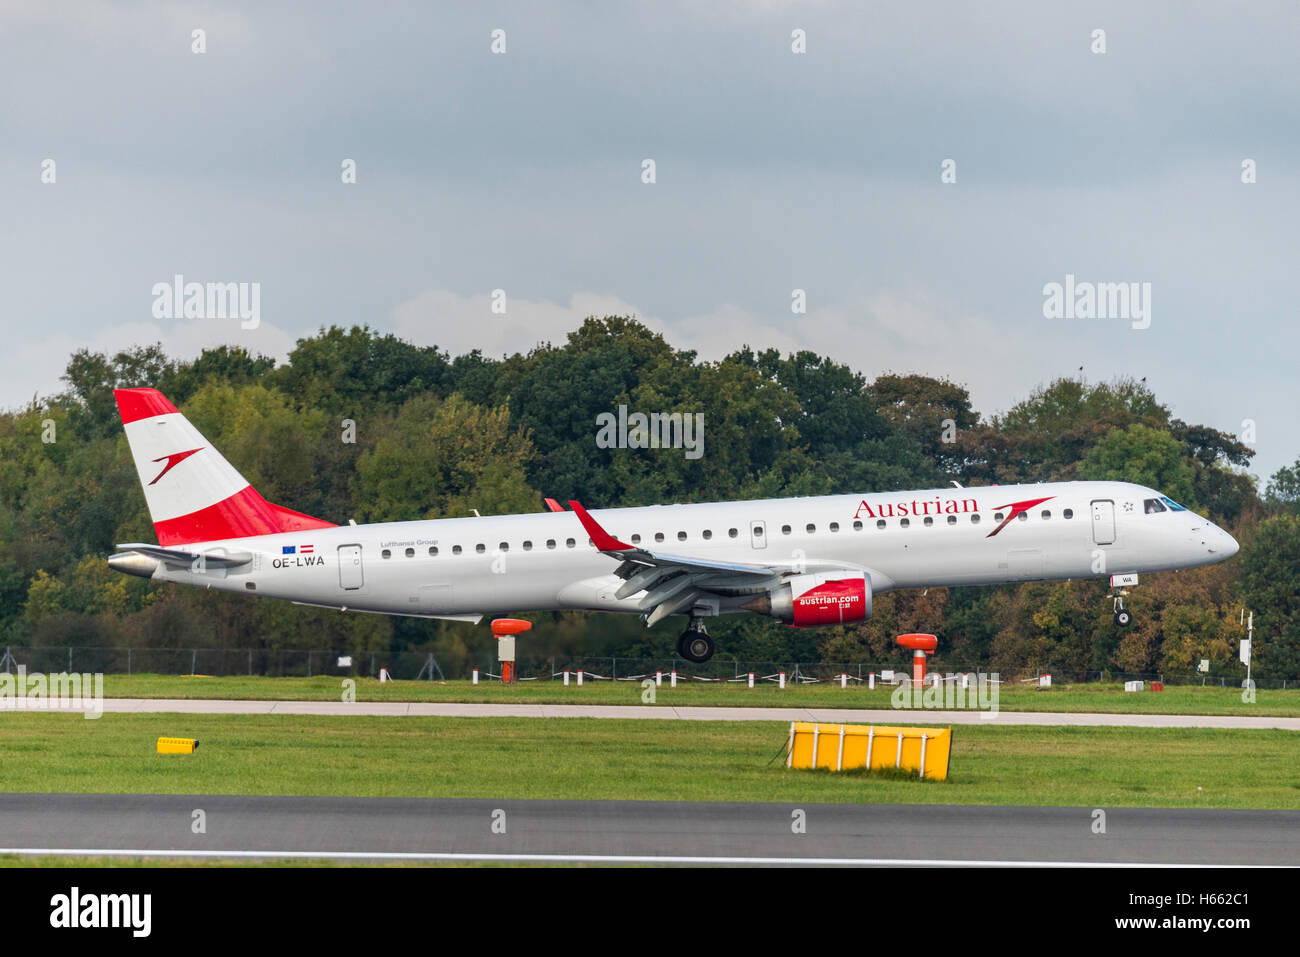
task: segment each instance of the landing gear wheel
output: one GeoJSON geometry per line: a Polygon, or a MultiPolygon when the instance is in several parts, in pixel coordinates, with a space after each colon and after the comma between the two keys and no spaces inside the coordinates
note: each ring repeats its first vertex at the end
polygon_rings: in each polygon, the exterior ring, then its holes
{"type": "Polygon", "coordinates": [[[1130,625],[1132,621],[1132,616],[1130,612],[1124,609],[1121,609],[1115,613],[1114,620],[1116,625],[1120,627],[1126,627],[1130,625]]]}
{"type": "Polygon", "coordinates": [[[714,654],[715,646],[713,641],[704,631],[688,630],[678,640],[677,648],[680,656],[690,662],[700,664],[709,661],[714,654]]]}

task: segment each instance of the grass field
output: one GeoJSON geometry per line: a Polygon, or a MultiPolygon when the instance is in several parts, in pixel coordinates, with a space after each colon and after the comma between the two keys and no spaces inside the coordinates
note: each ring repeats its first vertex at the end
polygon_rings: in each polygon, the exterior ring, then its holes
{"type": "Polygon", "coordinates": [[[93,722],[73,714],[0,714],[0,763],[5,791],[81,793],[200,793],[420,797],[694,800],[1252,808],[1300,808],[1300,741],[1294,732],[1261,730],[992,727],[955,728],[950,781],[936,782],[870,775],[786,770],[780,761],[788,730],[781,723],[636,721],[583,719],[423,718],[107,714],[93,722]],[[193,756],[159,757],[153,751],[160,735],[198,737],[202,745],[193,756]]]}
{"type": "MultiPolygon", "coordinates": [[[[1000,688],[999,709],[1006,711],[1025,711],[1300,716],[1300,689],[1257,690],[1255,703],[1243,703],[1240,688],[1205,686],[1167,686],[1164,692],[1124,693],[1122,685],[1091,683],[1040,689],[1011,683],[1000,688]]],[[[557,681],[527,681],[509,687],[495,681],[472,682],[391,681],[383,684],[372,678],[355,679],[357,701],[486,702],[624,705],[642,705],[642,684],[635,682],[587,681],[582,688],[557,681]]],[[[135,675],[107,675],[103,681],[106,698],[183,698],[339,701],[342,693],[341,677],[230,677],[135,675]]],[[[742,684],[681,682],[675,690],[665,684],[655,689],[658,705],[754,707],[793,706],[810,707],[889,708],[891,689],[823,684],[779,687],[764,682],[751,689],[742,684]]]]}

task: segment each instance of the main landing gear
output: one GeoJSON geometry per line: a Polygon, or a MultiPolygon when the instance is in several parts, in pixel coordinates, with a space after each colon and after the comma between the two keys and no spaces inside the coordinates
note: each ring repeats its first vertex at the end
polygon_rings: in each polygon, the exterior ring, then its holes
{"type": "Polygon", "coordinates": [[[693,663],[704,663],[711,659],[715,650],[715,645],[712,639],[707,635],[701,618],[693,616],[687,629],[679,638],[677,642],[677,650],[678,656],[693,663]]]}

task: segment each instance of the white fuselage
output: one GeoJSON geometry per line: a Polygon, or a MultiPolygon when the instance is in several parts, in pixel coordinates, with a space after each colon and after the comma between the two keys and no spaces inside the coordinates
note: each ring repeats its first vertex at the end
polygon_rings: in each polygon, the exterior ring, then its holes
{"type": "MultiPolygon", "coordinates": [[[[1154,490],[1123,482],[1074,482],[827,496],[597,510],[590,514],[614,537],[651,550],[702,559],[770,564],[795,573],[827,566],[862,569],[873,591],[1094,577],[1189,568],[1227,558],[1237,551],[1236,540],[1208,520],[1175,506],[1149,513],[1151,498],[1167,502],[1154,490]],[[1006,522],[1016,503],[1040,501],[1006,522]]],[[[615,600],[618,560],[596,550],[573,511],[344,526],[203,543],[192,548],[211,555],[250,553],[253,560],[239,567],[189,570],[161,566],[152,578],[360,611],[442,617],[569,609],[639,612],[638,595],[615,600]]],[[[721,614],[737,610],[742,598],[704,601],[703,613],[721,614]]]]}

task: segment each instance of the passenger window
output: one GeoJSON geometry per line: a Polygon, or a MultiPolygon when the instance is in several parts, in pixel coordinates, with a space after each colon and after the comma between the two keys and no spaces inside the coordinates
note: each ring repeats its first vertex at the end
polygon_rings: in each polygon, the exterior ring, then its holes
{"type": "Polygon", "coordinates": [[[655,533],[655,541],[660,543],[664,541],[664,533],[655,533]]]}
{"type": "Polygon", "coordinates": [[[855,520],[853,524],[853,528],[855,531],[859,531],[863,529],[863,523],[859,520],[855,520]]]}
{"type": "Polygon", "coordinates": [[[980,514],[974,512],[971,516],[971,524],[979,524],[981,520],[980,514]]]}
{"type": "Polygon", "coordinates": [[[476,553],[483,554],[486,550],[485,544],[480,543],[475,546],[476,553]]]}
{"type": "Polygon", "coordinates": [[[735,528],[730,528],[728,532],[729,537],[735,539],[738,535],[738,530],[735,528]]]}
{"type": "Polygon", "coordinates": [[[528,551],[532,550],[533,544],[530,540],[525,540],[522,544],[523,550],[528,551]]]}
{"type": "Polygon", "coordinates": [[[1051,514],[1050,510],[1043,510],[1041,513],[1041,518],[1046,520],[1051,518],[1051,514]]]}
{"type": "Polygon", "coordinates": [[[707,529],[702,532],[702,536],[704,540],[710,540],[712,536],[712,531],[707,529]]]}
{"type": "Polygon", "coordinates": [[[1020,512],[1017,516],[1018,521],[1028,521],[1028,516],[1027,512],[1020,512]]]}
{"type": "Polygon", "coordinates": [[[806,527],[806,532],[809,534],[815,534],[815,524],[808,524],[806,527]]]}
{"type": "Polygon", "coordinates": [[[499,549],[502,553],[508,551],[509,547],[508,543],[502,541],[499,545],[499,549]]]}
{"type": "Polygon", "coordinates": [[[633,534],[631,538],[631,543],[635,545],[640,544],[641,540],[641,536],[638,534],[633,534]]]}
{"type": "Polygon", "coordinates": [[[685,541],[687,538],[687,533],[684,531],[679,531],[677,534],[677,539],[680,541],[685,541]]]}
{"type": "Polygon", "coordinates": [[[406,558],[413,558],[415,553],[414,548],[410,547],[406,548],[404,553],[406,558]]]}
{"type": "Polygon", "coordinates": [[[994,519],[999,522],[1003,520],[1004,516],[1002,512],[995,512],[994,519]]]}
{"type": "Polygon", "coordinates": [[[546,545],[547,548],[552,550],[556,548],[556,540],[550,539],[552,540],[547,540],[546,545]]]}
{"type": "Polygon", "coordinates": [[[439,550],[437,546],[433,546],[428,549],[428,553],[430,557],[435,557],[439,554],[439,550]]]}
{"type": "Polygon", "coordinates": [[[1073,509],[1066,508],[1063,512],[1063,518],[1068,520],[1073,518],[1073,509]]]}
{"type": "Polygon", "coordinates": [[[905,529],[910,527],[910,520],[907,518],[902,518],[900,521],[900,527],[905,529]]]}
{"type": "Polygon", "coordinates": [[[957,525],[957,517],[951,514],[947,516],[947,523],[950,525],[957,525]]]}
{"type": "Polygon", "coordinates": [[[877,529],[882,530],[886,528],[888,523],[883,519],[878,519],[876,523],[877,529]]]}
{"type": "Polygon", "coordinates": [[[391,550],[387,549],[383,549],[381,553],[383,559],[391,559],[391,550]]]}
{"type": "Polygon", "coordinates": [[[832,522],[829,527],[829,530],[834,533],[839,531],[839,523],[832,522]]]}
{"type": "Polygon", "coordinates": [[[927,527],[933,527],[933,517],[928,516],[924,518],[924,525],[927,527]]]}
{"type": "Polygon", "coordinates": [[[567,538],[566,541],[566,547],[570,548],[574,548],[576,545],[576,541],[572,538],[567,538]]]}
{"type": "Polygon", "coordinates": [[[782,533],[786,535],[791,534],[791,526],[787,525],[782,525],[782,533]]]}
{"type": "Polygon", "coordinates": [[[459,545],[457,545],[452,548],[453,555],[460,555],[462,552],[462,547],[459,545]]]}

